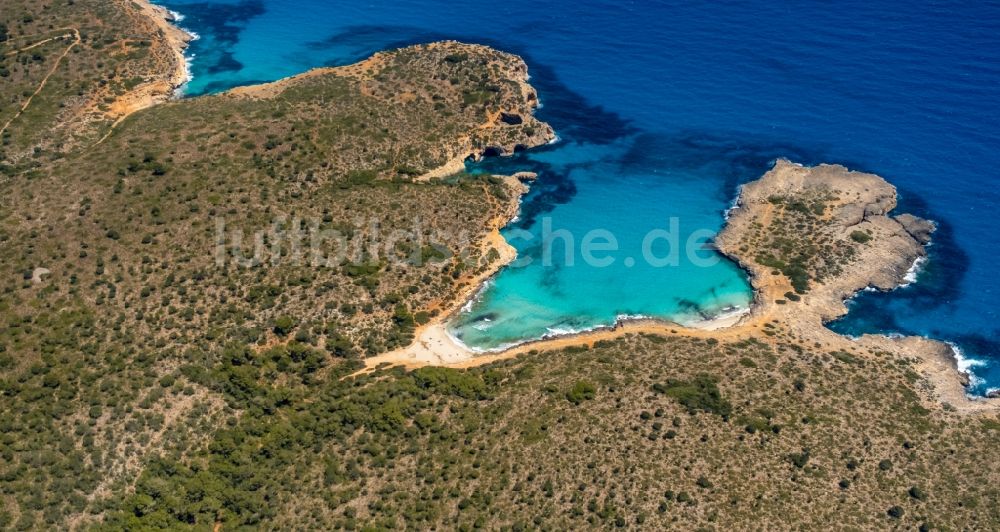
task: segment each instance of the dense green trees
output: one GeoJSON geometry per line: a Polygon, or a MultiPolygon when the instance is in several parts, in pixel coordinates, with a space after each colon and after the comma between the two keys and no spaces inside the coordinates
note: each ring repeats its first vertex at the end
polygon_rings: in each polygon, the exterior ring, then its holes
{"type": "MultiPolygon", "coordinates": [[[[392,368],[358,378],[344,378],[359,367],[308,343],[242,344],[179,355],[187,363],[164,373],[153,371],[164,358],[99,352],[89,346],[91,316],[52,313],[1,332],[0,341],[10,346],[38,335],[48,345],[81,346],[93,368],[63,356],[50,357],[0,377],[0,486],[22,513],[8,512],[12,527],[57,528],[67,515],[103,516],[105,529],[222,528],[457,528],[489,525],[562,528],[705,523],[728,524],[735,506],[761,519],[823,517],[833,507],[853,523],[879,524],[889,519],[885,509],[897,504],[907,525],[945,505],[963,516],[982,515],[992,487],[975,484],[954,495],[925,473],[930,462],[953,475],[968,466],[941,464],[938,455],[959,442],[984,441],[996,432],[977,422],[941,444],[916,428],[928,417],[904,406],[916,400],[883,386],[877,393],[846,364],[786,347],[781,353],[761,343],[717,344],[673,338],[629,338],[588,349],[541,353],[472,370],[425,368],[410,372],[392,368]],[[860,419],[866,433],[830,440],[832,412],[860,404],[894,411],[899,430],[876,419],[860,419]],[[129,455],[141,460],[144,468],[132,494],[91,500],[88,495],[103,485],[103,473],[129,455]],[[223,402],[193,408],[172,421],[164,409],[211,392],[223,402]],[[861,503],[844,510],[832,497],[843,492],[861,503]],[[772,472],[774,465],[788,469],[759,482],[747,471],[772,472]],[[160,450],[141,452],[140,443],[161,438],[160,450]],[[737,363],[745,355],[758,362],[752,367],[737,363]],[[806,379],[810,385],[797,390],[795,380],[806,379]],[[782,422],[782,431],[765,430],[782,422]]],[[[905,379],[896,363],[873,361],[866,370],[905,379]]],[[[130,493],[117,483],[111,493],[130,493]]]]}
{"type": "MultiPolygon", "coordinates": [[[[219,431],[203,457],[190,466],[165,457],[150,463],[132,495],[109,523],[109,527],[165,527],[185,525],[209,526],[218,521],[251,527],[273,517],[274,507],[267,502],[283,489],[281,471],[328,441],[341,444],[351,441],[362,448],[372,464],[387,466],[399,452],[397,445],[419,432],[442,429],[432,406],[436,400],[450,397],[473,402],[487,398],[492,388],[480,374],[440,368],[425,368],[385,380],[352,382],[338,378],[351,370],[349,364],[333,368],[330,379],[309,394],[283,393],[284,387],[252,377],[261,373],[261,362],[301,358],[297,353],[313,353],[308,348],[279,346],[257,355],[248,350],[231,349],[223,356],[224,362],[209,381],[226,378],[230,384],[223,387],[235,406],[263,410],[256,414],[247,413],[237,426],[219,431]],[[273,401],[276,396],[284,396],[284,401],[273,401]]],[[[361,475],[356,461],[345,462],[335,455],[327,454],[321,456],[321,483],[332,488],[361,475]]]]}
{"type": "Polygon", "coordinates": [[[574,404],[578,404],[583,401],[593,399],[596,393],[596,388],[594,384],[586,380],[579,380],[566,393],[567,400],[574,404]]]}
{"type": "Polygon", "coordinates": [[[689,381],[669,379],[664,383],[657,383],[653,385],[653,390],[673,398],[686,407],[689,413],[694,413],[698,411],[703,411],[713,413],[727,419],[732,411],[732,406],[722,395],[718,388],[716,378],[706,374],[700,374],[689,381]]]}
{"type": "Polygon", "coordinates": [[[273,331],[280,336],[287,336],[297,326],[297,320],[289,316],[280,316],[274,320],[273,331]]]}

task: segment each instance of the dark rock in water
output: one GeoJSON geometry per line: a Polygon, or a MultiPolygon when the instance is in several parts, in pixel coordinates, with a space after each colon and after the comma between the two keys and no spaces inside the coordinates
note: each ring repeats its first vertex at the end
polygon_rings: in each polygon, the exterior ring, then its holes
{"type": "Polygon", "coordinates": [[[495,320],[499,316],[495,313],[485,313],[476,316],[472,321],[473,323],[480,322],[487,322],[495,320]]]}
{"type": "Polygon", "coordinates": [[[500,116],[500,120],[505,123],[509,125],[517,125],[522,124],[523,120],[521,116],[517,114],[509,113],[504,113],[502,112],[500,116]]]}
{"type": "Polygon", "coordinates": [[[987,398],[1000,398],[1000,389],[993,389],[995,390],[990,390],[986,395],[987,398]]]}
{"type": "Polygon", "coordinates": [[[902,214],[894,218],[899,222],[908,233],[921,244],[926,244],[930,242],[932,233],[936,230],[936,226],[933,222],[915,216],[910,214],[902,214]]]}

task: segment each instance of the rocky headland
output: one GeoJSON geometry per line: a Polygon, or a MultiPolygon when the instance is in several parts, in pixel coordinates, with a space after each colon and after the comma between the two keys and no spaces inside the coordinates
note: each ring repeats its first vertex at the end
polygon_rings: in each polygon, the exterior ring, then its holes
{"type": "Polygon", "coordinates": [[[136,24],[141,27],[145,33],[160,36],[152,41],[159,48],[155,57],[159,61],[161,74],[119,96],[110,106],[108,113],[111,117],[119,120],[139,110],[147,108],[170,99],[188,81],[190,76],[184,54],[189,44],[196,36],[177,26],[174,14],[164,7],[145,0],[137,0],[131,5],[138,8],[140,14],[136,18],[136,24]]]}
{"type": "Polygon", "coordinates": [[[418,181],[449,177],[464,170],[465,160],[478,160],[485,156],[503,156],[551,142],[556,137],[551,126],[537,119],[533,114],[539,102],[536,90],[528,83],[528,67],[520,57],[483,46],[452,41],[442,41],[377,53],[362,61],[348,66],[318,68],[270,83],[235,88],[224,94],[230,97],[273,100],[291,89],[307,86],[326,76],[333,76],[348,80],[365,96],[387,101],[402,106],[421,101],[446,101],[441,96],[455,92],[454,83],[444,75],[428,76],[429,82],[423,86],[411,86],[402,91],[387,66],[395,64],[428,72],[447,72],[460,65],[473,63],[477,70],[488,70],[491,77],[475,87],[463,89],[458,96],[463,106],[483,111],[478,121],[456,131],[432,156],[440,163],[416,176],[418,181]]]}
{"type": "Polygon", "coordinates": [[[449,42],[392,50],[348,67],[318,70],[283,81],[199,98],[170,98],[182,76],[181,37],[169,24],[169,12],[129,0],[57,2],[9,1],[9,58],[38,50],[48,61],[12,71],[0,89],[11,105],[1,110],[7,159],[0,163],[0,380],[1,528],[135,530],[155,529],[576,528],[821,528],[996,529],[1000,423],[991,400],[967,398],[949,345],[922,338],[842,337],[823,325],[847,311],[843,301],[867,286],[886,291],[908,281],[934,230],[934,223],[904,214],[893,216],[895,189],[881,178],[835,166],[804,167],[785,161],[744,189],[717,246],[747,270],[757,295],[751,313],[685,327],[660,321],[629,321],[607,330],[528,344],[480,357],[448,338],[443,323],[516,253],[498,232],[515,214],[530,173],[503,178],[462,173],[465,159],[512,153],[553,139],[552,129],[531,115],[538,102],[520,58],[480,46],[449,42]],[[407,233],[385,249],[337,263],[334,244],[297,257],[298,229],[338,233],[362,247],[372,229],[407,233]],[[467,372],[430,367],[347,378],[364,365],[469,367],[521,356],[467,372]],[[421,237],[457,234],[442,250],[421,237]]]}
{"type": "Polygon", "coordinates": [[[906,276],[925,253],[935,224],[909,214],[891,215],[897,200],[896,188],[878,175],[852,171],[840,165],[805,166],[781,159],[763,177],[744,186],[723,230],[716,238],[716,247],[747,270],[756,296],[750,313],[739,317],[700,324],[696,329],[658,320],[631,320],[607,329],[526,343],[499,353],[476,354],[453,340],[445,331],[446,314],[418,329],[415,342],[410,346],[366,360],[367,370],[397,363],[411,368],[429,365],[469,367],[539,351],[593,343],[635,333],[690,336],[736,342],[749,338],[771,343],[779,330],[808,347],[861,356],[891,356],[912,362],[924,378],[922,384],[928,403],[967,412],[997,409],[994,401],[967,397],[968,376],[959,371],[951,345],[926,338],[870,335],[852,339],[832,332],[824,324],[847,313],[846,301],[865,288],[890,291],[906,283],[906,276]]]}

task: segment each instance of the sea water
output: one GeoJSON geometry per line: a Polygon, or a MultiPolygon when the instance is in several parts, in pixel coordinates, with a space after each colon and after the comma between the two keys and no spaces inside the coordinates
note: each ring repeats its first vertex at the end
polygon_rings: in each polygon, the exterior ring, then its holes
{"type": "Polygon", "coordinates": [[[502,232],[518,252],[516,261],[503,270],[449,326],[450,334],[475,350],[493,350],[527,340],[610,326],[622,318],[655,317],[689,324],[749,307],[753,295],[743,271],[712,249],[711,240],[722,224],[716,181],[702,179],[702,173],[712,173],[708,161],[692,169],[670,164],[668,157],[641,151],[629,152],[636,139],[628,136],[602,146],[567,138],[545,149],[511,159],[488,159],[473,170],[504,174],[516,169],[530,169],[539,175],[521,208],[518,219],[502,232]]]}
{"type": "MultiPolygon", "coordinates": [[[[197,1],[171,0],[163,3],[186,16],[181,24],[202,36],[191,45],[193,80],[185,90],[192,96],[287,76],[315,66],[348,64],[383,48],[447,38],[484,43],[524,56],[544,105],[538,114],[556,128],[562,142],[511,159],[487,161],[480,170],[535,170],[541,175],[524,201],[521,221],[507,229],[533,229],[548,216],[554,228],[567,228],[579,239],[591,229],[605,228],[617,235],[621,249],[612,265],[600,268],[566,266],[508,268],[453,327],[469,344],[487,349],[516,339],[607,323],[620,314],[645,314],[692,319],[746,302],[746,283],[739,270],[724,261],[703,269],[684,262],[668,268],[626,267],[623,259],[636,256],[637,237],[676,218],[683,232],[718,228],[739,184],[760,176],[777,156],[804,163],[835,162],[884,176],[900,189],[901,209],[937,220],[940,228],[916,283],[887,294],[865,292],[852,301],[850,315],[830,326],[842,333],[889,332],[926,335],[954,342],[975,365],[979,392],[1000,385],[1000,330],[995,302],[1000,288],[995,263],[1000,237],[992,230],[1000,159],[1000,7],[996,3],[912,2],[904,7],[889,1],[714,3],[555,0],[551,2],[508,2],[291,0],[197,1]]],[[[531,242],[512,240],[523,257],[535,253],[531,242]]]]}

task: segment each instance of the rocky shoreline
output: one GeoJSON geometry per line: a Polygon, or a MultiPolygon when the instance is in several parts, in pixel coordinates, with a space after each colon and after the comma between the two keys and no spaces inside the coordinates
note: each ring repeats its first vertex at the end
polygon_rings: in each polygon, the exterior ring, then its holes
{"type": "MultiPolygon", "coordinates": [[[[743,187],[738,202],[717,242],[720,250],[741,264],[751,275],[757,298],[753,314],[769,316],[812,337],[843,345],[845,338],[827,329],[824,324],[847,314],[846,301],[868,287],[887,292],[908,283],[906,277],[915,262],[926,258],[926,245],[930,243],[935,224],[907,213],[889,216],[896,205],[896,188],[877,175],[851,171],[839,165],[821,165],[811,168],[780,159],[773,169],[762,178],[743,187]],[[864,230],[868,240],[841,273],[818,284],[797,303],[777,304],[792,287],[787,284],[773,282],[772,268],[754,261],[752,251],[742,249],[748,233],[772,207],[771,200],[775,195],[799,195],[811,191],[833,191],[839,198],[832,207],[824,231],[835,234],[843,243],[864,230]]],[[[970,377],[959,368],[952,346],[944,342],[918,337],[890,337],[879,335],[866,335],[848,342],[871,349],[889,350],[902,357],[915,356],[942,401],[972,409],[996,406],[990,401],[969,397],[964,393],[970,377]]]]}
{"type": "MultiPolygon", "coordinates": [[[[272,98],[293,87],[315,77],[330,75],[347,78],[361,85],[363,93],[373,94],[381,89],[379,80],[372,75],[395,54],[402,53],[418,54],[428,57],[461,58],[474,57],[490,63],[498,78],[510,82],[496,88],[498,102],[485,107],[483,119],[471,131],[464,131],[450,142],[444,152],[438,155],[442,163],[414,177],[415,182],[448,177],[464,171],[466,160],[479,160],[486,156],[507,156],[519,151],[541,146],[552,142],[557,136],[550,125],[537,119],[534,115],[539,103],[537,92],[528,82],[529,77],[527,64],[520,57],[483,46],[455,41],[440,41],[375,54],[355,64],[338,67],[322,67],[272,82],[249,86],[233,88],[223,94],[229,97],[264,99],[272,98]]],[[[403,99],[420,97],[420,94],[406,94],[403,99]]]]}
{"type": "Polygon", "coordinates": [[[823,349],[855,353],[888,353],[897,358],[911,360],[926,381],[929,404],[965,412],[995,411],[1000,405],[992,399],[970,397],[964,392],[969,378],[959,370],[951,345],[922,337],[892,337],[868,334],[854,340],[832,332],[824,324],[847,313],[846,301],[865,288],[891,290],[907,282],[905,277],[915,261],[926,256],[925,248],[935,227],[933,222],[908,214],[889,216],[896,206],[896,188],[877,175],[851,171],[837,164],[807,167],[781,159],[761,178],[744,186],[723,230],[716,239],[717,248],[747,270],[756,296],[750,313],[720,327],[687,328],[674,323],[648,319],[623,321],[614,327],[528,342],[498,353],[476,354],[441,335],[443,324],[435,323],[418,331],[418,340],[408,347],[365,360],[368,371],[378,366],[399,364],[411,368],[427,365],[470,367],[519,356],[532,351],[586,345],[635,333],[689,336],[723,341],[753,338],[768,342],[767,328],[776,325],[823,349]],[[778,196],[797,209],[796,198],[823,198],[822,214],[816,214],[810,245],[823,234],[827,247],[848,250],[837,274],[812,281],[807,292],[799,295],[788,277],[757,259],[766,251],[759,236],[780,221],[778,196]]]}
{"type": "Polygon", "coordinates": [[[454,339],[447,331],[447,322],[480,292],[486,282],[507,265],[516,260],[517,252],[501,235],[500,230],[517,216],[520,197],[529,189],[523,182],[536,179],[535,173],[521,172],[511,176],[500,176],[511,194],[511,201],[500,207],[498,215],[493,219],[488,233],[481,243],[480,255],[487,258],[491,249],[497,251],[497,258],[476,273],[461,280],[462,288],[449,300],[441,303],[436,315],[427,323],[416,328],[413,342],[407,347],[366,359],[365,368],[356,373],[362,373],[384,365],[401,365],[410,369],[426,366],[453,366],[477,359],[476,353],[454,339]]]}
{"type": "Polygon", "coordinates": [[[190,42],[195,39],[194,35],[175,25],[175,15],[166,8],[152,3],[148,0],[135,0],[132,4],[138,11],[139,15],[149,22],[160,36],[160,42],[168,51],[165,60],[170,62],[164,68],[162,77],[142,84],[118,98],[111,104],[109,113],[119,121],[135,112],[169,100],[175,96],[179,88],[189,81],[190,75],[185,52],[190,42]]]}
{"type": "MultiPolygon", "coordinates": [[[[449,338],[443,321],[477,291],[481,284],[515,256],[498,231],[515,213],[497,219],[482,245],[498,250],[501,258],[474,278],[454,301],[445,304],[441,316],[417,331],[417,340],[408,347],[365,360],[368,369],[389,363],[408,366],[439,365],[466,367],[515,356],[532,350],[586,344],[635,332],[731,339],[759,336],[765,322],[777,323],[825,348],[887,351],[904,358],[915,357],[937,400],[968,412],[996,408],[994,401],[966,397],[963,386],[969,379],[961,374],[950,345],[925,338],[893,338],[869,334],[854,340],[832,333],[824,324],[847,313],[845,302],[862,289],[890,290],[902,285],[915,260],[926,256],[925,248],[935,228],[933,223],[908,214],[888,216],[896,205],[896,188],[876,175],[850,171],[839,165],[803,166],[781,159],[763,177],[742,187],[734,208],[729,211],[726,226],[716,239],[716,247],[747,270],[756,295],[750,314],[718,326],[691,328],[656,320],[626,320],[612,328],[529,342],[499,353],[478,356],[449,338]],[[775,212],[787,208],[798,196],[823,197],[824,208],[817,221],[828,246],[852,252],[830,272],[818,273],[805,294],[771,264],[758,261],[764,249],[750,237],[770,228],[775,212]],[[789,203],[779,209],[775,197],[789,203]]],[[[462,171],[466,160],[501,155],[546,144],[556,138],[552,128],[532,115],[538,104],[537,92],[528,84],[528,67],[520,58],[475,45],[446,41],[411,48],[415,51],[489,52],[516,89],[486,114],[486,120],[474,131],[455,139],[440,157],[444,163],[417,176],[416,181],[440,178],[462,171]]],[[[166,9],[143,0],[138,4],[143,14],[159,27],[175,58],[166,83],[142,88],[138,97],[117,108],[122,117],[165,100],[187,79],[183,52],[191,36],[172,24],[173,17],[166,9]]],[[[353,78],[378,90],[367,73],[391,52],[382,52],[352,66],[318,69],[271,83],[234,89],[226,93],[231,97],[271,98],[303,79],[329,73],[353,78]]],[[[510,202],[516,212],[518,192],[510,202]]]]}

